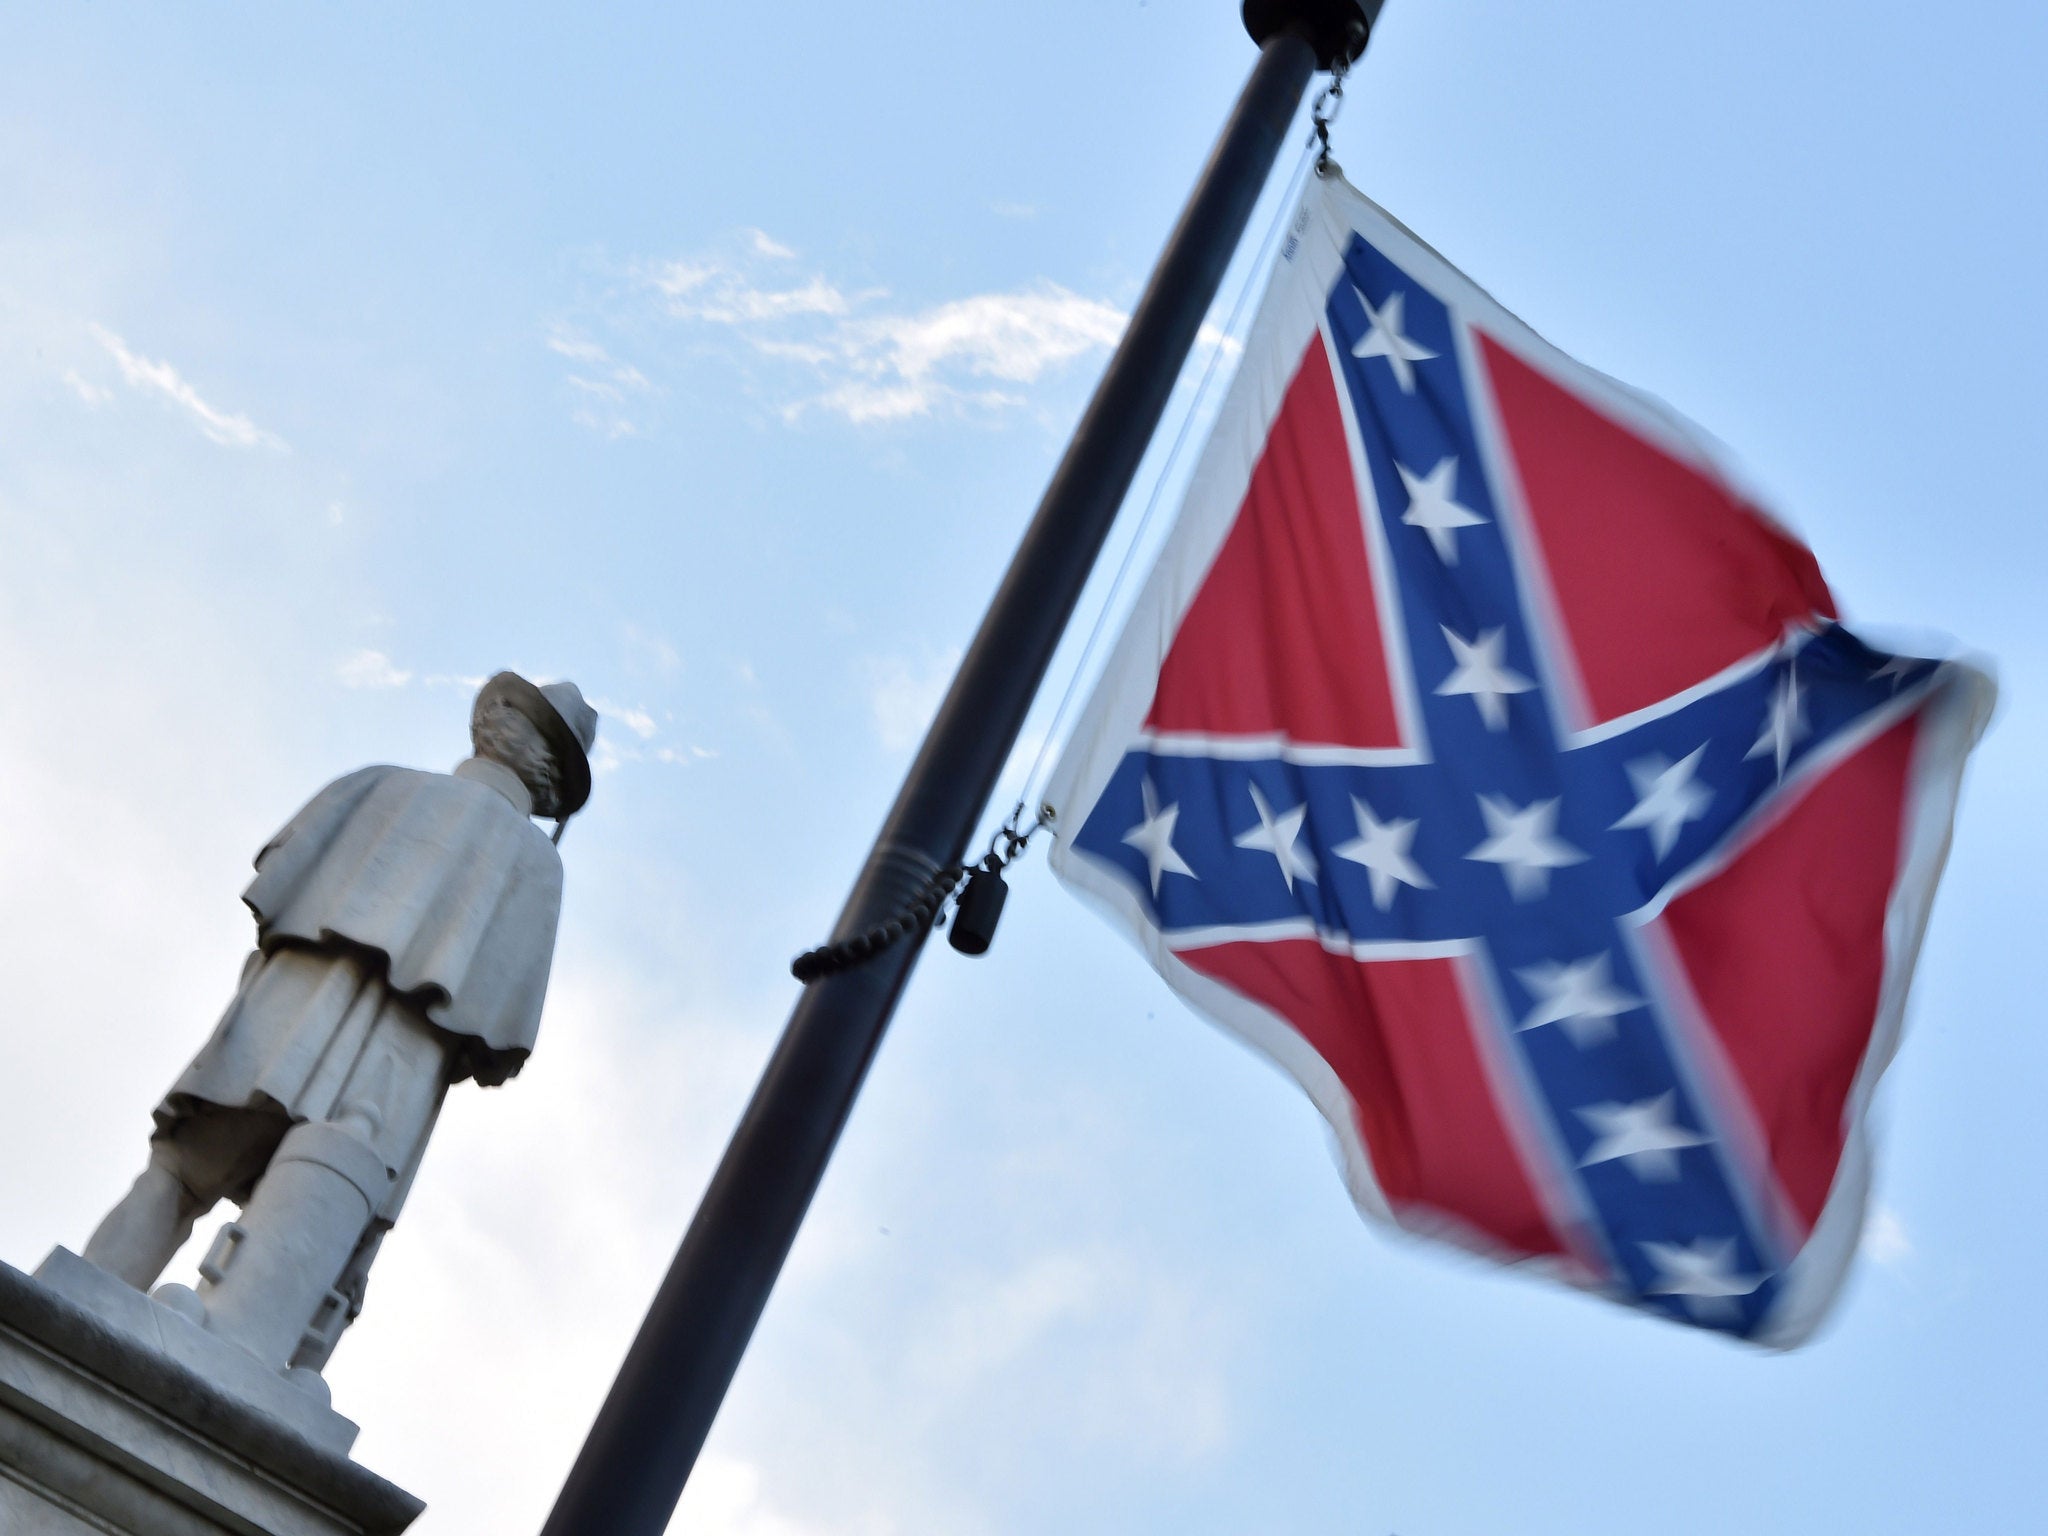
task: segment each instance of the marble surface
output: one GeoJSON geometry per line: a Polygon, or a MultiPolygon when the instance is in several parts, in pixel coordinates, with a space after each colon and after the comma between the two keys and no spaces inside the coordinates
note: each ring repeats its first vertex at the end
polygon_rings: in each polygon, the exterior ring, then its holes
{"type": "Polygon", "coordinates": [[[100,1294],[85,1262],[60,1250],[44,1265],[55,1285],[0,1264],[0,1528],[10,1536],[72,1536],[80,1531],[132,1533],[136,1536],[252,1536],[385,1536],[405,1530],[424,1508],[418,1499],[351,1461],[344,1452],[355,1427],[279,1376],[276,1395],[222,1365],[229,1356],[256,1363],[134,1291],[127,1292],[147,1313],[100,1294]]]}
{"type": "Polygon", "coordinates": [[[33,1277],[53,1293],[88,1310],[141,1345],[175,1360],[322,1448],[346,1455],[360,1428],[322,1400],[249,1354],[60,1246],[39,1265],[33,1277]]]}

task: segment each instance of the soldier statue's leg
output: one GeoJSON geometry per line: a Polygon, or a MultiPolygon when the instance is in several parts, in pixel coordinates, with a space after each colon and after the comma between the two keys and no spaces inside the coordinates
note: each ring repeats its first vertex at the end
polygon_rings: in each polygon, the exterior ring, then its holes
{"type": "Polygon", "coordinates": [[[366,1269],[379,1219],[395,1215],[395,1200],[424,1146],[446,1087],[449,1053],[448,1039],[403,1003],[390,999],[380,1013],[329,1119],[300,1122],[283,1137],[237,1222],[228,1225],[200,1268],[207,1327],[281,1370],[291,1366],[308,1343],[325,1360],[314,1331],[326,1332],[325,1350],[331,1349],[351,1308],[336,1292],[354,1269],[366,1269]]]}
{"type": "Polygon", "coordinates": [[[322,1373],[342,1335],[362,1312],[369,1270],[384,1239],[394,1225],[420,1165],[447,1088],[445,1079],[430,1101],[414,1105],[411,1118],[419,1126],[411,1155],[380,1211],[372,1221],[332,1291],[315,1312],[291,1361],[292,1368],[322,1373]]]}
{"type": "Polygon", "coordinates": [[[206,1327],[280,1370],[286,1369],[316,1308],[334,1286],[391,1184],[391,1174],[364,1132],[368,1129],[356,1116],[345,1120],[304,1122],[287,1133],[238,1221],[226,1225],[201,1267],[200,1299],[206,1307],[206,1327]]]}
{"type": "Polygon", "coordinates": [[[189,1189],[176,1170],[176,1155],[168,1143],[153,1141],[150,1161],[124,1198],[104,1218],[85,1245],[82,1257],[137,1289],[148,1291],[176,1251],[189,1237],[196,1220],[212,1208],[218,1198],[189,1189]]]}
{"type": "Polygon", "coordinates": [[[286,1125],[282,1115],[252,1110],[230,1110],[214,1105],[181,1102],[159,1111],[163,1123],[151,1140],[149,1162],[126,1195],[101,1222],[84,1248],[82,1257],[140,1290],[147,1291],[189,1236],[196,1221],[225,1197],[245,1188],[268,1159],[286,1125]]]}

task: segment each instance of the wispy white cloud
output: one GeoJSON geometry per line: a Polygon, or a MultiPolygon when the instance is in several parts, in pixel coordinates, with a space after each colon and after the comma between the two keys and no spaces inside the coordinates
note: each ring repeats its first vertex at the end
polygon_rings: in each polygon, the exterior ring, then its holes
{"type": "MultiPolygon", "coordinates": [[[[116,363],[125,383],[135,391],[157,395],[184,410],[208,439],[224,447],[245,449],[261,447],[283,452],[287,445],[278,436],[257,426],[247,415],[226,413],[212,405],[168,362],[153,361],[132,351],[119,336],[94,323],[90,332],[116,363]]],[[[86,393],[95,387],[67,375],[67,380],[88,404],[100,404],[86,393]]]]}
{"type": "Polygon", "coordinates": [[[853,287],[824,273],[791,272],[797,253],[761,230],[747,230],[717,253],[639,264],[633,274],[660,314],[678,324],[727,332],[754,356],[786,367],[774,386],[786,419],[822,412],[861,425],[896,422],[947,412],[995,413],[1027,405],[1028,389],[1075,360],[1113,346],[1128,320],[1124,310],[1047,280],[914,308],[892,303],[886,289],[853,287]]]}
{"type": "Polygon", "coordinates": [[[1072,1430],[1080,1436],[1136,1454],[1186,1460],[1201,1457],[1226,1442],[1231,1432],[1230,1396],[1222,1363],[1232,1353],[1229,1332],[1211,1304],[1170,1272],[1126,1245],[1112,1244],[1033,1255],[1008,1274],[954,1273],[940,1285],[906,1365],[924,1389],[943,1399],[968,1400],[996,1391],[1033,1390],[1034,1364],[1057,1355],[1075,1372],[1065,1384],[1072,1430]]]}
{"type": "MultiPolygon", "coordinates": [[[[661,728],[652,711],[593,696],[589,700],[600,716],[599,738],[591,754],[592,771],[605,776],[628,764],[652,762],[675,766],[688,766],[717,757],[716,750],[693,743],[650,747],[661,728]],[[630,735],[622,741],[607,725],[621,726],[630,735]]],[[[407,687],[417,678],[422,687],[457,689],[473,694],[488,680],[482,675],[435,673],[420,675],[395,663],[389,654],[365,647],[348,654],[335,665],[334,678],[344,687],[360,690],[389,690],[407,687]]]]}
{"type": "MultiPolygon", "coordinates": [[[[1075,363],[1113,348],[1129,322],[1123,308],[1047,279],[924,305],[904,305],[882,287],[856,285],[824,271],[804,270],[795,249],[760,229],[741,229],[702,255],[631,262],[607,275],[621,282],[606,305],[625,304],[624,312],[585,314],[585,328],[558,320],[544,333],[547,347],[571,365],[565,386],[576,395],[575,420],[609,438],[637,435],[648,426],[646,408],[661,390],[638,367],[619,361],[598,337],[609,325],[630,334],[643,352],[662,334],[683,339],[693,359],[724,354],[786,421],[829,416],[859,426],[883,426],[937,416],[992,418],[1030,407],[1036,391],[1075,363]]],[[[1212,325],[1202,327],[1196,355],[1234,354],[1237,346],[1212,325]]]]}
{"type": "Polygon", "coordinates": [[[643,707],[624,705],[595,695],[588,700],[600,715],[600,736],[592,757],[593,772],[603,776],[627,764],[654,763],[685,768],[719,756],[715,750],[693,743],[653,745],[653,739],[661,733],[661,726],[652,712],[643,707]],[[606,725],[616,723],[630,733],[630,739],[621,740],[616,732],[607,732],[606,725]]]}
{"type": "Polygon", "coordinates": [[[1860,1246],[1863,1256],[1876,1265],[1889,1267],[1896,1266],[1912,1256],[1914,1248],[1904,1223],[1896,1211],[1887,1206],[1878,1205],[1869,1213],[1860,1246]]]}
{"type": "Polygon", "coordinates": [[[1059,1327],[1095,1317],[1105,1309],[1107,1285],[1102,1266],[1077,1253],[1063,1252],[1034,1257],[1014,1273],[966,1286],[934,1316],[918,1362],[927,1376],[942,1378],[950,1386],[972,1384],[1003,1369],[1041,1345],[1046,1335],[1059,1327]]]}
{"type": "Polygon", "coordinates": [[[622,629],[623,645],[630,664],[636,669],[650,670],[658,676],[670,676],[680,671],[683,664],[681,653],[671,641],[663,635],[628,622],[622,629]]]}
{"type": "Polygon", "coordinates": [[[678,1528],[702,1536],[824,1536],[823,1528],[791,1519],[776,1509],[764,1493],[760,1469],[752,1463],[712,1453],[704,1457],[693,1471],[676,1516],[678,1528]]]}
{"type": "Polygon", "coordinates": [[[794,260],[798,254],[794,249],[776,240],[760,228],[747,231],[751,247],[756,254],[770,259],[781,260],[794,260]]]}
{"type": "Polygon", "coordinates": [[[545,340],[546,347],[558,355],[580,363],[606,363],[610,359],[605,348],[567,326],[558,324],[550,328],[545,340]]]}
{"type": "Polygon", "coordinates": [[[387,689],[403,687],[411,680],[413,672],[397,667],[384,652],[366,648],[355,651],[336,664],[335,679],[345,687],[355,689],[387,689]]]}
{"type": "Polygon", "coordinates": [[[572,421],[610,440],[639,435],[644,429],[644,417],[639,408],[657,393],[653,384],[637,366],[617,360],[604,346],[574,327],[558,321],[549,327],[544,338],[547,349],[575,366],[563,380],[576,403],[571,413],[572,421]]]}
{"type": "Polygon", "coordinates": [[[716,261],[693,262],[672,261],[653,266],[646,279],[662,297],[663,307],[672,318],[736,325],[811,316],[841,316],[848,312],[853,302],[838,286],[817,275],[793,286],[766,287],[738,266],[716,261]]]}
{"type": "Polygon", "coordinates": [[[63,381],[88,408],[96,409],[110,402],[113,398],[112,390],[88,381],[74,369],[68,369],[63,376],[63,381]]]}
{"type": "Polygon", "coordinates": [[[659,728],[652,714],[643,708],[626,706],[593,697],[589,702],[604,718],[617,721],[625,726],[642,740],[649,740],[657,734],[659,728]]]}
{"type": "Polygon", "coordinates": [[[866,657],[860,665],[875,733],[884,749],[893,753],[909,750],[921,740],[961,659],[962,651],[957,646],[941,652],[931,652],[916,660],[901,656],[866,657]]]}
{"type": "Polygon", "coordinates": [[[946,366],[956,366],[973,375],[1020,383],[1034,382],[1046,372],[1085,353],[1112,346],[1122,334],[1128,316],[1109,305],[1074,294],[1054,283],[1041,283],[1023,291],[977,295],[914,314],[866,320],[854,328],[855,352],[881,355],[889,371],[911,380],[923,380],[946,366]]]}
{"type": "Polygon", "coordinates": [[[992,380],[1011,385],[1029,385],[1083,355],[1113,346],[1128,319],[1124,312],[1046,281],[1016,291],[976,295],[919,311],[851,318],[836,329],[831,346],[819,348],[823,372],[842,376],[821,393],[793,404],[785,414],[795,416],[812,407],[839,414],[856,423],[897,420],[930,414],[941,406],[999,409],[1025,404],[1024,394],[971,381],[992,380]]]}

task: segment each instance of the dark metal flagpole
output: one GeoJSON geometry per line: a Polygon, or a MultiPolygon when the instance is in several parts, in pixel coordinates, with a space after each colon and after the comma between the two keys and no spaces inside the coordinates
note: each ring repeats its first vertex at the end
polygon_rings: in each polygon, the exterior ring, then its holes
{"type": "MultiPolygon", "coordinates": [[[[1276,158],[1314,69],[1349,63],[1361,52],[1383,0],[1244,0],[1244,19],[1261,53],[939,711],[836,925],[835,939],[866,933],[903,910],[940,869],[959,863],[1276,158]]],[[[666,1527],[798,1229],[922,944],[919,927],[869,960],[807,985],[552,1511],[541,1536],[659,1536],[666,1527]]]]}

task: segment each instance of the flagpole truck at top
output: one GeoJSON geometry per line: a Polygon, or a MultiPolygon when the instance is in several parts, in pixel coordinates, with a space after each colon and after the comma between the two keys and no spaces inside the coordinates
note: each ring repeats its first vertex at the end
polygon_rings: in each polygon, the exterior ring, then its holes
{"type": "Polygon", "coordinates": [[[658,1536],[667,1525],[814,1193],[943,895],[956,872],[1315,71],[1348,67],[1362,53],[1384,0],[1243,0],[1243,21],[1260,50],[1246,83],[925,739],[796,1007],[542,1531],[542,1536],[658,1536]]]}

